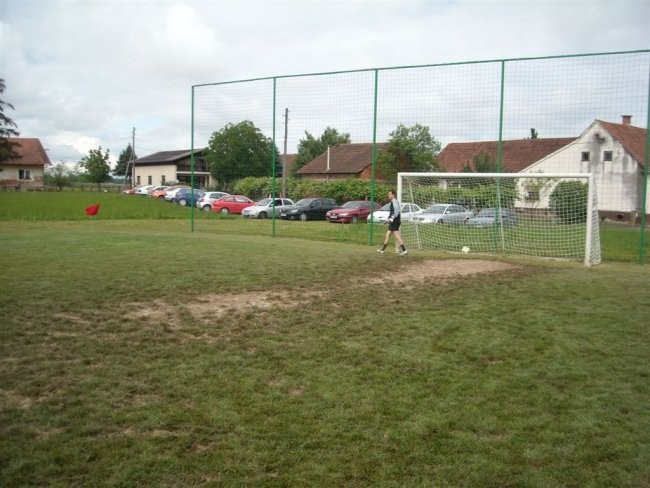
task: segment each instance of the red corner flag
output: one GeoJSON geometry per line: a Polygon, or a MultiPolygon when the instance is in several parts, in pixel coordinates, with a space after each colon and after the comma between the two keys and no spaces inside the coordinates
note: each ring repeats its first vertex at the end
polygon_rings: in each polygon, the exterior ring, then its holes
{"type": "Polygon", "coordinates": [[[99,204],[94,204],[96,205],[93,205],[86,207],[85,212],[87,216],[94,216],[98,213],[100,206],[99,204]]]}

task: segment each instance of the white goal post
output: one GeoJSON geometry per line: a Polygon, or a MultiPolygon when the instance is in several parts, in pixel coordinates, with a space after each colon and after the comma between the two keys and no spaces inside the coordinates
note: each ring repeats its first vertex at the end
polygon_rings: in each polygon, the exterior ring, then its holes
{"type": "Polygon", "coordinates": [[[596,190],[591,173],[398,173],[397,197],[402,204],[411,203],[423,209],[403,220],[401,230],[402,237],[415,249],[507,255],[523,255],[557,259],[582,260],[587,267],[601,262],[598,211],[596,201],[596,190]]]}

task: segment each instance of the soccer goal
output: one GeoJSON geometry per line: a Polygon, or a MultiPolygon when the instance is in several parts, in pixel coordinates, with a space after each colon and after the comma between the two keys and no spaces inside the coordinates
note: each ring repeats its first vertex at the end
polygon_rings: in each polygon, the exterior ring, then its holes
{"type": "Polygon", "coordinates": [[[401,234],[410,246],[416,249],[504,255],[524,255],[558,259],[581,260],[588,266],[598,264],[600,259],[599,223],[594,182],[590,173],[559,173],[553,174],[529,173],[399,173],[398,178],[398,198],[402,204],[414,204],[422,208],[402,223],[401,234]]]}

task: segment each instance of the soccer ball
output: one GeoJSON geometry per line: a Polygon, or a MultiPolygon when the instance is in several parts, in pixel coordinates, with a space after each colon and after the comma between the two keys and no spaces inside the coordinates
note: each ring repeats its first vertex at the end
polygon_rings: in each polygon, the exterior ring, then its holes
{"type": "Polygon", "coordinates": [[[463,246],[462,248],[462,252],[464,253],[468,253],[470,252],[470,248],[467,246],[463,246]]]}

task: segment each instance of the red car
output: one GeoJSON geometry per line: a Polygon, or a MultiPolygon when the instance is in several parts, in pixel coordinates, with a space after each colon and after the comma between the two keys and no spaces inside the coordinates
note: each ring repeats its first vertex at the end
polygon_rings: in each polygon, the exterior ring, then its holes
{"type": "Polygon", "coordinates": [[[231,213],[236,214],[240,214],[246,208],[255,205],[254,201],[242,195],[225,195],[212,203],[212,211],[227,214],[231,213]]]}
{"type": "Polygon", "coordinates": [[[360,221],[366,221],[368,215],[372,212],[381,208],[379,204],[368,201],[348,201],[340,207],[327,211],[326,218],[329,222],[336,223],[356,223],[360,221]]]}

